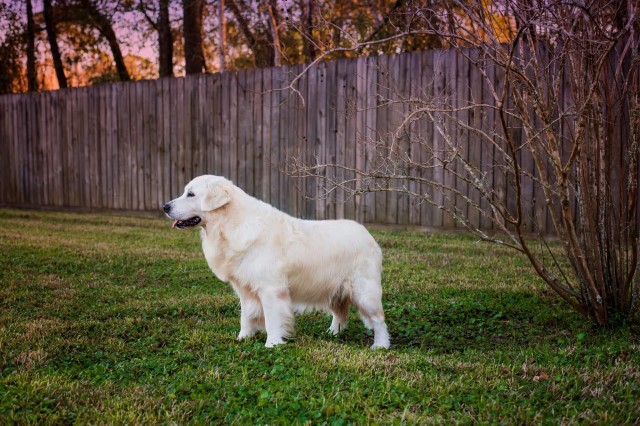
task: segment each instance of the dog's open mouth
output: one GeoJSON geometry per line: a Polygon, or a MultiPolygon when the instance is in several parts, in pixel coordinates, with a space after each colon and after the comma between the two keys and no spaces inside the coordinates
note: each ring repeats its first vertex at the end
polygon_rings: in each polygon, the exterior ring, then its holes
{"type": "Polygon", "coordinates": [[[182,229],[187,227],[191,227],[195,226],[201,222],[201,218],[196,216],[196,217],[191,218],[186,220],[175,220],[172,226],[174,228],[178,228],[182,229]]]}

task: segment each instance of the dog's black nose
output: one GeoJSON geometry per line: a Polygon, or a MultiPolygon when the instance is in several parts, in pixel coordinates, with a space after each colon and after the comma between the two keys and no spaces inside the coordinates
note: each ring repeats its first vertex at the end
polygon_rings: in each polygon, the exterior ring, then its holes
{"type": "Polygon", "coordinates": [[[167,214],[171,209],[171,205],[170,203],[166,203],[165,205],[164,203],[163,209],[167,214]]]}

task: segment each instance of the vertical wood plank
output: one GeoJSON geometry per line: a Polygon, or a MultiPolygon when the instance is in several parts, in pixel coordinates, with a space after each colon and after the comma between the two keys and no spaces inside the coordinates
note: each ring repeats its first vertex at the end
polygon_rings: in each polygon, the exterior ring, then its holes
{"type": "MultiPolygon", "coordinates": [[[[433,172],[433,181],[442,186],[445,182],[445,171],[441,162],[436,159],[442,157],[445,147],[444,137],[442,133],[445,129],[442,120],[442,114],[434,113],[433,132],[434,157],[433,172]]],[[[434,52],[433,66],[434,80],[433,92],[437,108],[443,108],[444,106],[442,99],[446,94],[447,87],[446,72],[446,65],[447,55],[446,51],[439,50],[434,52]]],[[[432,226],[437,227],[444,226],[444,219],[445,215],[443,211],[445,200],[445,191],[441,188],[434,188],[433,198],[435,206],[433,210],[432,226]]]]}
{"type": "MultiPolygon", "coordinates": [[[[289,122],[291,103],[291,93],[288,89],[280,91],[279,119],[280,123],[279,142],[279,154],[276,160],[277,167],[274,171],[278,175],[279,183],[278,191],[279,195],[279,208],[286,212],[290,212],[292,208],[289,197],[290,193],[287,178],[282,172],[284,169],[283,165],[288,151],[288,143],[291,137],[291,127],[296,125],[289,122]]],[[[288,85],[289,77],[289,67],[283,66],[280,71],[280,87],[285,89],[288,85]]]]}
{"type": "Polygon", "coordinates": [[[142,82],[144,89],[144,108],[145,112],[144,117],[144,144],[146,148],[144,151],[144,172],[145,210],[150,211],[154,211],[159,208],[158,193],[158,175],[159,171],[156,167],[159,150],[159,144],[157,132],[156,111],[156,102],[160,99],[156,92],[156,82],[148,80],[142,82]]]}
{"type": "Polygon", "coordinates": [[[45,206],[49,205],[49,173],[50,175],[49,164],[50,128],[50,122],[48,119],[48,107],[49,92],[42,92],[38,94],[37,102],[38,118],[38,127],[39,135],[38,139],[40,162],[40,169],[38,173],[40,176],[40,195],[39,206],[45,206]]]}
{"type": "MultiPolygon", "coordinates": [[[[424,115],[420,122],[421,140],[421,163],[423,167],[421,170],[421,177],[428,181],[434,181],[434,165],[433,154],[435,151],[433,122],[428,115],[424,115]]],[[[421,67],[421,72],[420,87],[418,87],[417,94],[420,98],[430,102],[434,99],[434,93],[435,77],[433,69],[434,57],[434,51],[429,51],[421,53],[419,60],[421,67]]],[[[434,205],[435,187],[430,184],[424,183],[420,185],[421,194],[423,194],[429,199],[421,204],[421,216],[420,225],[430,227],[434,226],[434,212],[436,208],[434,205]]]]}
{"type": "MultiPolygon", "coordinates": [[[[287,134],[285,142],[285,150],[284,154],[280,160],[281,164],[280,171],[283,175],[284,187],[286,192],[287,206],[287,212],[296,217],[300,217],[300,192],[297,185],[297,180],[289,175],[289,160],[294,156],[298,154],[298,135],[299,117],[298,110],[300,107],[300,97],[291,90],[286,90],[287,102],[286,115],[288,116],[289,124],[287,128],[287,134]]],[[[289,85],[294,76],[300,71],[300,67],[296,65],[288,68],[286,76],[285,84],[289,85]]]]}
{"type": "Polygon", "coordinates": [[[223,144],[222,137],[224,130],[224,125],[222,119],[222,96],[223,90],[222,88],[223,74],[218,73],[213,76],[212,96],[213,120],[214,125],[213,130],[213,148],[214,160],[213,164],[214,170],[214,174],[224,176],[222,145],[223,144]]]}
{"type": "Polygon", "coordinates": [[[78,138],[79,126],[81,118],[81,114],[78,110],[78,97],[79,89],[71,89],[69,92],[69,97],[67,105],[67,117],[69,129],[68,146],[68,171],[66,185],[70,195],[69,205],[73,207],[78,207],[80,203],[79,161],[77,157],[79,150],[77,149],[78,143],[78,138]]]}
{"type": "MultiPolygon", "coordinates": [[[[336,67],[332,70],[336,75],[335,85],[336,89],[335,112],[335,159],[334,163],[339,166],[335,171],[335,178],[338,183],[345,182],[345,172],[341,167],[348,166],[346,154],[346,125],[347,115],[346,111],[347,101],[347,59],[340,59],[336,61],[336,67]]],[[[335,192],[335,218],[340,219],[345,218],[346,202],[345,191],[338,187],[335,192]]]]}
{"type": "Polygon", "coordinates": [[[41,103],[42,93],[35,93],[31,100],[33,112],[32,121],[32,125],[34,128],[33,134],[34,138],[33,145],[33,149],[35,156],[31,173],[34,184],[31,189],[34,194],[33,199],[37,205],[42,205],[43,201],[43,189],[44,183],[43,166],[44,156],[42,144],[42,127],[40,126],[42,110],[41,109],[41,103]]]}
{"type": "MultiPolygon", "coordinates": [[[[337,104],[338,89],[337,70],[337,61],[331,61],[327,63],[327,72],[326,76],[327,86],[327,105],[326,109],[327,125],[325,148],[326,161],[329,165],[337,163],[337,104]]],[[[331,190],[326,199],[326,212],[325,217],[329,219],[333,219],[337,218],[337,192],[331,184],[331,190]]],[[[329,167],[326,172],[328,177],[332,182],[337,179],[335,167],[329,167]]]]}
{"type": "Polygon", "coordinates": [[[101,209],[110,209],[110,201],[108,198],[108,185],[109,173],[107,169],[108,161],[111,161],[107,154],[107,139],[108,127],[107,123],[106,92],[109,85],[103,84],[98,86],[98,101],[99,115],[97,133],[98,131],[98,139],[97,141],[99,149],[98,175],[99,195],[99,200],[98,204],[101,209]]]}
{"type": "MultiPolygon", "coordinates": [[[[446,96],[450,99],[454,107],[457,105],[454,100],[457,81],[457,55],[455,50],[451,49],[445,52],[444,64],[445,70],[445,84],[446,96]]],[[[455,196],[452,191],[446,188],[455,188],[456,180],[454,174],[445,169],[444,174],[444,199],[443,226],[446,228],[452,228],[455,224],[454,219],[449,212],[455,210],[455,196]]],[[[456,130],[455,125],[450,118],[443,124],[445,132],[449,135],[455,135],[456,130]]],[[[442,151],[440,155],[445,156],[451,155],[452,148],[447,143],[445,137],[442,138],[443,146],[442,151]]],[[[455,162],[446,166],[455,168],[455,162]]],[[[451,144],[455,144],[455,140],[452,140],[451,144]]]]}
{"type": "Polygon", "coordinates": [[[211,75],[206,77],[206,107],[204,111],[206,126],[206,147],[207,164],[205,173],[208,174],[220,175],[216,162],[219,155],[216,150],[218,146],[216,144],[216,133],[218,133],[216,118],[217,111],[215,102],[216,98],[216,90],[220,91],[215,82],[219,81],[219,73],[211,75]]]}
{"type": "MultiPolygon", "coordinates": [[[[479,69],[475,64],[479,59],[477,51],[471,50],[469,53],[471,61],[467,60],[469,69],[468,78],[470,88],[469,93],[469,101],[471,105],[482,103],[483,99],[482,77],[479,69]]],[[[469,164],[475,174],[469,181],[480,181],[482,177],[482,156],[481,147],[482,141],[480,136],[477,131],[471,131],[467,140],[469,164]]],[[[479,228],[481,223],[480,219],[481,215],[479,210],[481,198],[479,190],[469,184],[468,195],[474,205],[469,205],[467,217],[471,226],[475,228],[479,228]]],[[[475,108],[468,111],[468,121],[471,129],[483,130],[483,119],[482,115],[484,109],[475,108]]]]}
{"type": "Polygon", "coordinates": [[[132,99],[135,95],[135,89],[133,84],[129,83],[122,83],[122,97],[121,102],[125,109],[126,113],[119,125],[122,126],[123,137],[120,141],[120,147],[123,151],[120,164],[120,170],[126,178],[122,183],[124,195],[123,202],[121,208],[125,210],[134,210],[134,198],[137,193],[137,173],[136,150],[137,129],[136,128],[136,106],[132,103],[132,99]]]}
{"type": "Polygon", "coordinates": [[[262,83],[262,96],[261,94],[263,124],[262,129],[262,176],[262,195],[261,199],[269,203],[271,200],[271,141],[272,129],[275,124],[272,119],[271,111],[272,99],[272,69],[261,69],[263,85],[262,83]]]}
{"type": "MultiPolygon", "coordinates": [[[[317,64],[307,70],[307,86],[305,91],[306,111],[306,124],[305,153],[302,159],[304,164],[315,165],[318,160],[318,137],[317,133],[318,125],[318,94],[317,89],[318,75],[317,64]]],[[[316,203],[318,205],[317,196],[318,196],[317,189],[319,185],[318,179],[313,177],[304,178],[306,196],[304,217],[312,219],[317,219],[316,203]]]]}
{"type": "Polygon", "coordinates": [[[239,115],[238,104],[238,72],[236,71],[229,73],[229,110],[230,114],[229,123],[229,146],[230,174],[229,178],[235,183],[237,183],[239,178],[238,155],[238,119],[239,115]]]}
{"type": "MultiPolygon", "coordinates": [[[[482,117],[482,129],[486,135],[492,139],[487,140],[483,138],[481,146],[481,169],[485,176],[485,185],[492,195],[489,197],[481,197],[480,206],[487,216],[481,216],[480,221],[481,228],[487,230],[493,229],[492,211],[489,204],[493,198],[494,179],[495,167],[493,167],[493,161],[495,154],[495,148],[494,143],[496,131],[496,121],[497,117],[493,108],[485,108],[482,117]]],[[[491,89],[496,87],[494,86],[495,78],[495,67],[492,65],[485,65],[485,69],[486,77],[482,79],[482,104],[495,106],[495,100],[491,89]]]]}
{"type": "Polygon", "coordinates": [[[9,97],[7,96],[0,96],[0,168],[0,205],[10,205],[9,194],[9,187],[11,184],[10,174],[12,166],[9,159],[14,157],[11,148],[11,143],[8,132],[8,117],[11,115],[7,105],[9,97]]]}
{"type": "Polygon", "coordinates": [[[149,81],[149,98],[147,101],[150,124],[149,122],[150,131],[149,138],[150,144],[153,148],[149,157],[149,169],[150,179],[149,183],[151,210],[160,210],[164,202],[163,197],[163,193],[162,176],[163,172],[162,167],[162,147],[163,143],[162,134],[162,104],[163,102],[161,90],[161,80],[149,81]]]}
{"type": "Polygon", "coordinates": [[[123,84],[116,84],[112,86],[111,95],[111,104],[112,140],[111,147],[113,163],[113,184],[114,208],[119,209],[124,208],[125,190],[125,172],[124,167],[126,154],[123,141],[126,129],[124,125],[124,117],[123,119],[125,105],[124,101],[123,84]]]}
{"type": "MultiPolygon", "coordinates": [[[[343,104],[344,108],[345,127],[344,138],[344,158],[345,165],[351,168],[356,168],[356,151],[357,141],[356,132],[358,116],[357,105],[357,87],[358,73],[357,60],[345,60],[345,96],[343,104]]],[[[352,194],[348,194],[344,202],[344,217],[349,219],[356,220],[356,197],[352,194]]],[[[353,172],[348,171],[344,173],[344,179],[352,182],[349,186],[351,189],[355,189],[355,182],[353,182],[356,176],[353,172]]]]}
{"type": "Polygon", "coordinates": [[[193,174],[191,178],[205,174],[208,166],[206,124],[208,120],[205,116],[206,100],[206,79],[209,77],[205,74],[200,74],[197,78],[197,101],[195,104],[197,115],[197,121],[194,123],[197,127],[197,135],[194,140],[195,145],[193,159],[193,174]]]}
{"type": "Polygon", "coordinates": [[[172,161],[171,153],[174,143],[174,139],[172,139],[171,126],[173,122],[171,115],[171,106],[174,102],[171,96],[171,82],[172,78],[167,77],[162,79],[162,154],[162,183],[163,195],[161,199],[164,202],[171,200],[174,196],[171,185],[172,161]]]}
{"type": "MultiPolygon", "coordinates": [[[[303,65],[296,65],[293,69],[293,73],[291,77],[301,75],[297,83],[297,90],[303,95],[293,94],[295,102],[294,106],[295,122],[296,123],[293,138],[290,142],[290,149],[295,157],[300,160],[305,161],[306,151],[306,137],[307,117],[305,109],[306,104],[303,98],[307,91],[308,78],[306,74],[302,74],[303,70],[303,65]]],[[[290,176],[290,163],[287,159],[287,174],[290,185],[293,189],[292,193],[295,195],[296,208],[295,213],[295,217],[308,218],[305,214],[306,201],[309,194],[306,193],[305,183],[304,179],[295,178],[290,176]]]]}
{"type": "Polygon", "coordinates": [[[172,193],[175,194],[172,198],[176,197],[182,193],[182,189],[186,183],[185,146],[184,130],[185,124],[185,109],[184,100],[185,78],[172,79],[172,135],[171,142],[176,145],[172,150],[172,161],[173,165],[172,184],[172,193]]]}
{"type": "Polygon", "coordinates": [[[192,163],[194,144],[194,132],[193,127],[194,105],[197,82],[197,76],[186,76],[183,80],[183,102],[180,104],[183,105],[183,141],[181,173],[181,181],[180,186],[183,187],[193,178],[193,163],[192,163]]]}
{"type": "MultiPolygon", "coordinates": [[[[496,147],[492,153],[493,158],[491,162],[494,166],[493,186],[494,194],[494,202],[506,208],[507,204],[507,178],[504,172],[505,158],[500,152],[506,150],[505,137],[505,133],[499,117],[499,112],[495,110],[494,117],[494,121],[496,129],[495,135],[496,147]],[[497,149],[499,146],[501,150],[497,149]]],[[[504,87],[504,72],[499,68],[494,68],[494,85],[496,92],[500,95],[504,87]]],[[[494,220],[502,220],[502,218],[494,217],[494,220]]]]}
{"type": "Polygon", "coordinates": [[[252,110],[249,103],[248,76],[249,72],[246,70],[239,70],[237,76],[237,134],[237,145],[236,149],[237,155],[237,180],[236,184],[249,194],[252,194],[252,188],[249,188],[247,176],[248,167],[247,156],[247,146],[249,143],[249,136],[252,124],[252,110]]]}
{"type": "Polygon", "coordinates": [[[23,129],[26,134],[26,137],[24,134],[16,133],[17,140],[20,145],[20,150],[19,163],[20,167],[19,171],[18,192],[20,204],[24,204],[28,203],[27,190],[27,183],[29,167],[29,161],[30,139],[29,135],[30,131],[26,124],[25,116],[28,114],[28,104],[25,98],[22,98],[17,100],[19,106],[18,125],[21,127],[16,126],[16,130],[23,129]]]}
{"type": "Polygon", "coordinates": [[[226,72],[222,74],[221,89],[220,118],[222,126],[221,141],[221,157],[222,175],[228,179],[232,179],[230,167],[231,163],[231,155],[230,150],[231,145],[230,132],[231,120],[230,95],[232,80],[232,72],[226,72]]]}
{"type": "Polygon", "coordinates": [[[90,187],[89,185],[90,204],[92,209],[100,207],[99,203],[100,195],[100,133],[100,93],[99,86],[91,88],[88,92],[89,99],[89,113],[91,116],[89,123],[89,139],[91,143],[89,150],[89,162],[90,166],[88,171],[90,187]]]}
{"type": "Polygon", "coordinates": [[[80,207],[90,206],[91,198],[91,186],[89,169],[91,165],[91,148],[92,144],[91,140],[92,136],[90,130],[93,111],[90,108],[90,96],[88,88],[84,87],[79,90],[80,98],[79,108],[85,113],[81,123],[82,129],[78,141],[79,143],[78,148],[81,156],[80,161],[82,168],[80,172],[81,192],[82,195],[80,207]]]}
{"type": "MultiPolygon", "coordinates": [[[[366,146],[367,124],[367,57],[356,58],[355,77],[355,105],[356,109],[355,116],[355,124],[353,144],[355,145],[355,166],[356,170],[365,171],[366,165],[366,146]]],[[[358,222],[365,223],[365,215],[366,199],[371,195],[365,194],[355,196],[355,218],[358,222]]],[[[355,188],[358,192],[365,189],[362,180],[361,176],[358,176],[355,184],[355,188]]]]}
{"type": "MultiPolygon", "coordinates": [[[[316,71],[316,76],[317,90],[316,88],[317,104],[315,148],[317,154],[319,164],[327,164],[327,159],[326,155],[327,133],[327,64],[323,62],[318,64],[316,71]]],[[[326,212],[326,201],[325,197],[327,184],[322,178],[317,178],[316,201],[316,219],[327,219],[326,212]]],[[[326,173],[326,170],[321,170],[321,174],[326,173]]]]}
{"type": "Polygon", "coordinates": [[[8,96],[0,96],[0,205],[9,205],[8,194],[8,187],[10,183],[9,175],[10,167],[9,158],[13,157],[10,142],[7,133],[7,118],[9,114],[6,104],[8,96]]]}
{"type": "MultiPolygon", "coordinates": [[[[375,97],[377,101],[376,107],[377,111],[377,120],[376,127],[377,133],[375,142],[385,145],[385,155],[390,146],[389,130],[391,117],[390,114],[390,109],[387,103],[390,97],[389,56],[385,55],[378,57],[378,68],[377,93],[375,97]]],[[[388,216],[390,212],[387,208],[387,191],[376,192],[375,199],[375,222],[380,223],[394,223],[395,215],[391,218],[388,216]]],[[[382,180],[378,179],[376,185],[387,189],[388,183],[382,180]]],[[[375,169],[381,167],[381,159],[375,158],[375,169]]],[[[374,155],[379,155],[379,152],[374,151],[374,155]]]]}
{"type": "MultiPolygon", "coordinates": [[[[468,217],[468,204],[464,197],[468,195],[468,185],[465,180],[468,174],[465,170],[464,163],[468,161],[469,149],[468,151],[469,138],[469,132],[462,126],[469,121],[469,113],[465,109],[468,103],[469,93],[469,81],[468,77],[469,69],[469,65],[467,59],[460,53],[456,51],[456,63],[457,69],[455,87],[455,103],[456,107],[461,109],[454,115],[460,124],[456,124],[455,135],[456,139],[454,143],[458,150],[460,157],[460,161],[456,161],[455,168],[457,175],[455,182],[455,187],[459,194],[455,196],[455,207],[456,211],[463,219],[468,217]]],[[[463,226],[457,219],[454,223],[455,228],[463,226]]]]}
{"type": "MultiPolygon", "coordinates": [[[[411,134],[408,132],[412,129],[411,125],[406,125],[401,127],[401,123],[409,113],[409,103],[401,100],[407,98],[410,94],[411,89],[410,60],[411,54],[393,55],[396,59],[396,63],[393,68],[394,86],[397,90],[393,98],[401,103],[393,108],[396,110],[396,122],[394,129],[396,144],[399,149],[397,154],[402,163],[407,164],[411,159],[411,134]]],[[[410,183],[405,181],[397,185],[400,192],[395,193],[397,202],[397,216],[396,223],[404,225],[410,224],[410,205],[411,201],[415,201],[415,197],[411,197],[403,191],[409,188],[410,183]]],[[[415,174],[414,167],[405,167],[405,173],[411,174],[415,174]]]]}
{"type": "MultiPolygon", "coordinates": [[[[422,193],[424,194],[422,186],[418,179],[423,177],[422,173],[424,169],[421,155],[423,150],[423,145],[425,136],[423,124],[427,121],[424,116],[418,117],[418,121],[410,124],[409,129],[409,157],[412,163],[419,165],[417,166],[412,166],[409,171],[410,175],[414,180],[409,183],[408,187],[410,192],[414,194],[420,194],[419,196],[413,195],[409,198],[408,213],[408,223],[412,225],[421,225],[421,206],[426,203],[421,202],[422,193]]],[[[408,55],[406,82],[408,87],[407,92],[408,99],[419,99],[422,81],[422,66],[421,57],[424,56],[421,52],[416,52],[408,55]]],[[[407,109],[405,113],[413,110],[407,109]]],[[[413,107],[410,103],[409,107],[413,107]]]]}
{"type": "Polygon", "coordinates": [[[262,200],[263,192],[261,178],[263,174],[263,163],[264,157],[262,136],[264,125],[262,115],[263,110],[262,97],[262,71],[256,68],[253,73],[251,92],[251,102],[254,125],[250,143],[250,157],[252,166],[250,178],[252,182],[253,192],[256,197],[262,200]]]}
{"type": "Polygon", "coordinates": [[[141,111],[141,106],[139,100],[142,91],[139,84],[131,83],[125,83],[128,89],[129,99],[129,105],[131,114],[130,119],[130,137],[129,141],[130,151],[130,165],[131,173],[129,205],[128,209],[138,210],[142,207],[140,202],[144,199],[144,195],[142,191],[141,178],[142,173],[141,169],[143,165],[141,159],[140,152],[141,136],[143,132],[141,128],[143,111],[141,111]]]}
{"type": "MultiPolygon", "coordinates": [[[[379,57],[368,57],[366,60],[366,71],[367,75],[366,84],[366,118],[365,139],[363,143],[365,152],[365,170],[369,173],[373,173],[376,166],[376,157],[375,146],[378,136],[378,121],[381,120],[380,111],[377,107],[378,105],[378,61],[379,57]]],[[[364,199],[364,223],[372,223],[376,222],[376,202],[379,195],[374,192],[368,192],[364,199]]],[[[376,179],[368,179],[367,184],[367,190],[374,190],[377,183],[376,179]]]]}
{"type": "Polygon", "coordinates": [[[270,188],[269,193],[270,203],[276,207],[281,209],[281,204],[279,198],[280,193],[279,190],[280,187],[279,182],[280,176],[278,163],[280,155],[279,145],[280,139],[280,102],[281,92],[277,90],[281,88],[282,80],[282,68],[272,68],[271,70],[272,80],[271,78],[272,88],[271,94],[270,123],[271,127],[270,132],[269,168],[270,180],[270,188]]]}
{"type": "MultiPolygon", "coordinates": [[[[295,157],[302,163],[307,164],[308,132],[307,133],[308,123],[307,107],[309,100],[307,95],[309,83],[309,73],[303,73],[305,65],[298,65],[296,68],[296,75],[302,75],[296,86],[301,95],[296,95],[296,121],[297,125],[295,145],[296,152],[295,157]]],[[[309,219],[308,202],[310,194],[308,191],[306,179],[289,178],[295,183],[296,192],[298,199],[297,216],[305,219],[309,219]]]]}
{"type": "Polygon", "coordinates": [[[10,200],[15,204],[19,203],[19,195],[20,169],[21,160],[20,145],[17,136],[18,120],[19,110],[18,95],[9,95],[10,100],[9,104],[10,120],[10,142],[13,148],[12,152],[14,156],[12,164],[13,170],[11,174],[12,181],[10,186],[11,192],[10,200]]]}

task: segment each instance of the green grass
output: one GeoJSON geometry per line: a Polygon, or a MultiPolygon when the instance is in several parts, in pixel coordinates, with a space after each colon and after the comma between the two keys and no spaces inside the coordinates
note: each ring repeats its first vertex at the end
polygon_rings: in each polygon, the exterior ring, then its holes
{"type": "Polygon", "coordinates": [[[264,349],[265,334],[241,343],[234,341],[239,328],[239,304],[229,286],[212,277],[201,254],[198,232],[171,230],[170,221],[160,218],[10,210],[0,210],[0,424],[98,423],[139,424],[174,423],[299,424],[487,423],[526,424],[590,423],[631,424],[640,419],[640,328],[633,324],[611,332],[595,329],[561,302],[534,275],[526,260],[508,249],[479,242],[468,236],[388,231],[373,232],[385,254],[384,303],[393,346],[390,351],[369,351],[371,337],[352,311],[348,330],[338,338],[325,334],[331,319],[320,312],[298,316],[295,339],[283,347],[264,349]]]}

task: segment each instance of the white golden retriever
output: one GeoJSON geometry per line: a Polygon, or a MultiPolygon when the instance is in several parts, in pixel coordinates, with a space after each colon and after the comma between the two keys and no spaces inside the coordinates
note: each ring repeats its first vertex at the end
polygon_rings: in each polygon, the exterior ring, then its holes
{"type": "Polygon", "coordinates": [[[282,344],[293,333],[293,308],[318,308],[332,313],[333,319],[329,331],[336,334],[345,329],[350,303],[356,307],[365,326],[374,330],[373,348],[389,348],[390,343],[381,302],[382,292],[381,286],[382,256],[379,246],[363,226],[351,220],[335,220],[313,221],[296,219],[249,195],[223,177],[206,175],[195,178],[187,184],[183,195],[163,205],[167,216],[175,220],[173,226],[180,228],[202,226],[201,235],[204,254],[210,268],[219,279],[230,283],[240,300],[241,310],[239,340],[254,336],[258,330],[267,330],[266,347],[282,344]]]}

